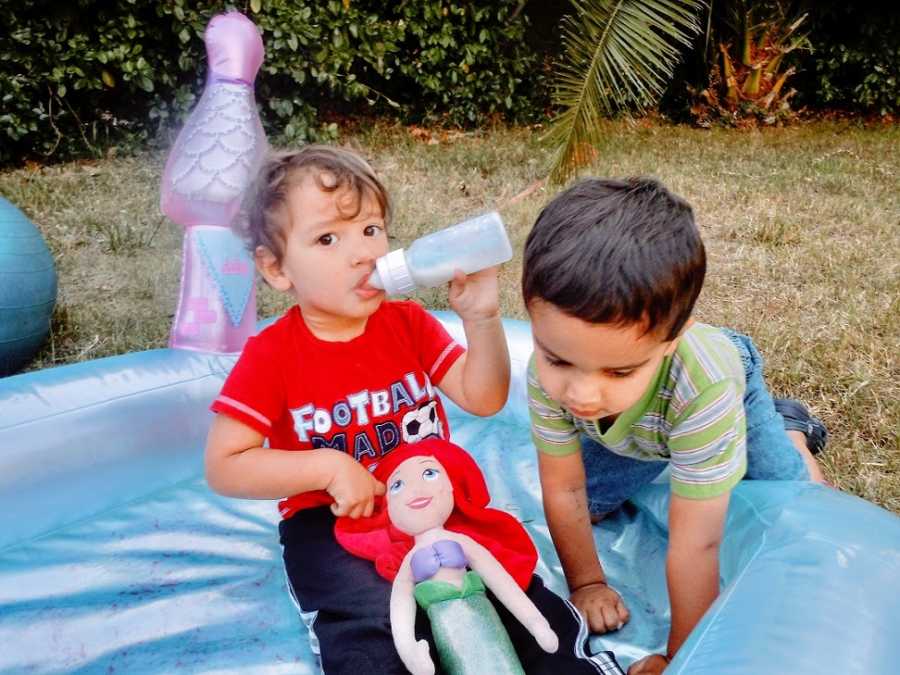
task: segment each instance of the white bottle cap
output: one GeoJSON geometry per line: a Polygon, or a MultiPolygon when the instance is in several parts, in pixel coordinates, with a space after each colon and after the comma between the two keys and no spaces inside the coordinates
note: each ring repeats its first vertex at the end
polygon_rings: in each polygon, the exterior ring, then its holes
{"type": "Polygon", "coordinates": [[[407,265],[403,248],[390,252],[376,260],[376,270],[372,276],[378,276],[384,289],[388,295],[405,295],[414,290],[415,285],[407,265]]]}

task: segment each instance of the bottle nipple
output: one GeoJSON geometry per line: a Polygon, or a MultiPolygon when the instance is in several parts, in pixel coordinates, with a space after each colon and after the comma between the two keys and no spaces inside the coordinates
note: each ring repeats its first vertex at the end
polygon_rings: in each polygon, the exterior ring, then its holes
{"type": "Polygon", "coordinates": [[[367,281],[368,285],[375,289],[384,290],[384,286],[377,268],[371,273],[371,274],[367,281]]]}
{"type": "Polygon", "coordinates": [[[369,284],[376,288],[384,289],[388,295],[405,295],[414,290],[416,285],[407,264],[404,249],[400,248],[390,252],[376,260],[376,268],[370,276],[369,284]]]}

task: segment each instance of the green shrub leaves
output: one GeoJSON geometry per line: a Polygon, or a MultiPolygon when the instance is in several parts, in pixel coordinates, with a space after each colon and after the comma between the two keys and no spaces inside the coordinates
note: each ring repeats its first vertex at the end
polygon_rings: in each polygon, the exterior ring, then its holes
{"type": "Polygon", "coordinates": [[[523,42],[527,21],[516,0],[453,2],[430,0],[393,3],[353,0],[262,0],[244,3],[129,0],[117,3],[77,0],[64,3],[42,0],[6,7],[4,20],[9,29],[0,34],[0,163],[18,162],[28,158],[44,161],[100,155],[112,145],[128,148],[172,133],[201,92],[206,69],[202,32],[212,15],[233,8],[247,13],[262,30],[267,56],[257,80],[257,96],[268,133],[286,142],[331,138],[336,132],[333,115],[372,109],[401,116],[404,120],[472,124],[498,113],[516,121],[534,113],[533,92],[537,59],[523,42]]]}

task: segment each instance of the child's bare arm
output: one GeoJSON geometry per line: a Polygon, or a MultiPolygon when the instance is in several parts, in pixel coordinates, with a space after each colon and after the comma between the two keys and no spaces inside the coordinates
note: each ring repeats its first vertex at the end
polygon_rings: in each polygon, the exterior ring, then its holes
{"type": "Polygon", "coordinates": [[[328,448],[291,452],[263,447],[264,437],[252,428],[222,413],[215,417],[208,436],[205,456],[206,478],[211,488],[224,495],[255,499],[277,499],[314,490],[326,490],[335,500],[332,510],[335,514],[355,517],[371,515],[375,495],[384,493],[384,487],[365,468],[345,453],[328,448]]]}
{"type": "Polygon", "coordinates": [[[467,351],[449,369],[440,383],[440,389],[462,408],[471,413],[479,415],[491,415],[500,410],[506,402],[509,390],[510,372],[509,354],[499,312],[498,285],[498,268],[494,267],[467,276],[458,271],[451,285],[449,299],[451,306],[462,319],[467,341],[467,351]]]}
{"type": "Polygon", "coordinates": [[[595,546],[587,501],[584,469],[580,453],[558,456],[538,452],[544,508],[550,532],[570,589],[572,602],[584,615],[592,632],[603,633],[616,629],[629,620],[629,614],[618,594],[608,586],[595,546]]]}
{"type": "Polygon", "coordinates": [[[719,574],[718,555],[730,494],[725,494],[711,499],[694,500],[672,495],[669,510],[669,543],[666,568],[668,588],[672,617],[666,655],[652,654],[634,663],[629,669],[629,675],[655,675],[662,672],[718,595],[719,589],[719,574]]]}
{"type": "Polygon", "coordinates": [[[719,547],[722,537],[730,493],[706,500],[694,500],[672,495],[669,512],[669,545],[667,557],[667,580],[670,599],[672,620],[668,644],[668,658],[673,656],[719,593],[719,547]]]}

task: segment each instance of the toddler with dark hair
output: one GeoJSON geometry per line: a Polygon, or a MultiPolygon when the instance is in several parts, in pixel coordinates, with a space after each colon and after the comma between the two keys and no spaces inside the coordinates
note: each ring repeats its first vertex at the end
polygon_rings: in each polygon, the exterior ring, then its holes
{"type": "Polygon", "coordinates": [[[689,205],[653,179],[608,180],[588,179],[561,193],[542,211],[527,240],[524,257],[523,296],[532,321],[535,349],[528,371],[528,390],[533,439],[537,449],[546,517],[574,602],[597,633],[617,629],[630,617],[619,595],[608,586],[594,544],[591,526],[669,466],[671,493],[667,571],[672,618],[667,655],[652,655],[633,665],[629,673],[661,672],[718,594],[718,554],[730,492],[742,478],[823,481],[814,454],[825,446],[825,427],[797,401],[772,399],[762,378],[762,359],[748,336],[693,321],[691,315],[706,273],[705,251],[689,205]]]}

